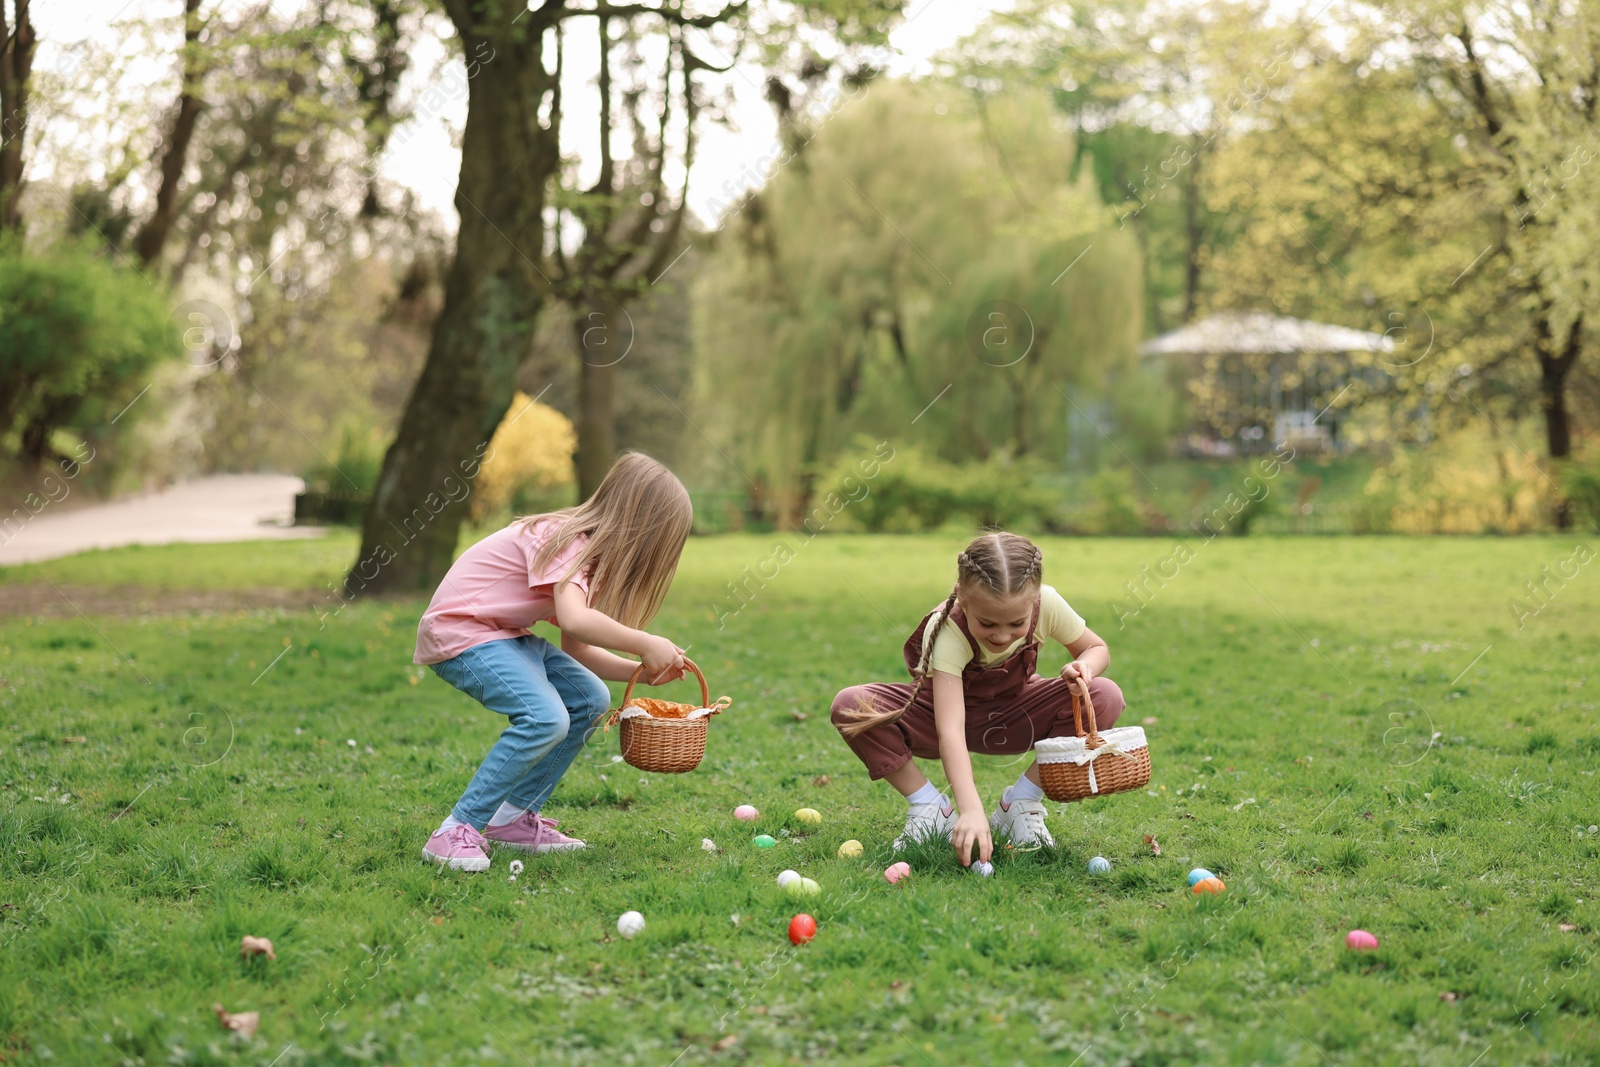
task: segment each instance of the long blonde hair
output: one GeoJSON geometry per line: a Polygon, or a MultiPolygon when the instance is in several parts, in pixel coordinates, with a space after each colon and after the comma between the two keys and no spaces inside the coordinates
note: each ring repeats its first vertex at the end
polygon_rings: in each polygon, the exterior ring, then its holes
{"type": "Polygon", "coordinates": [[[593,495],[581,504],[545,514],[522,517],[518,520],[530,529],[537,524],[553,524],[531,562],[534,570],[544,566],[567,549],[578,536],[588,535],[587,544],[570,567],[557,579],[558,586],[580,572],[589,574],[590,606],[629,627],[642,627],[656,615],[666,597],[692,524],[692,505],[686,489],[666,467],[641,453],[627,452],[617,459],[593,495]]]}
{"type": "Polygon", "coordinates": [[[929,663],[933,646],[954,608],[959,594],[980,586],[993,595],[1007,597],[1038,588],[1042,582],[1042,550],[1021,535],[995,531],[975,538],[957,558],[957,579],[931,630],[923,632],[921,657],[913,674],[915,684],[910,697],[897,709],[866,709],[865,713],[840,727],[844,737],[851,738],[875,727],[896,721],[913,705],[930,673],[929,663]]]}

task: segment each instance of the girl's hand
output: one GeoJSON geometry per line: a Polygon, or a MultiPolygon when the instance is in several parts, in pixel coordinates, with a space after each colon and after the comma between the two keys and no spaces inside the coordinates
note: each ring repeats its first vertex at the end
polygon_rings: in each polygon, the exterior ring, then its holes
{"type": "Polygon", "coordinates": [[[660,672],[653,672],[647,671],[643,679],[648,686],[659,686],[668,684],[686,677],[689,672],[687,666],[675,669],[670,667],[660,672]]]}
{"type": "Polygon", "coordinates": [[[972,849],[975,844],[978,849],[978,860],[989,862],[992,855],[992,839],[989,821],[980,807],[960,813],[952,830],[951,840],[962,866],[970,866],[972,859],[972,849]]]}
{"type": "Polygon", "coordinates": [[[1093,670],[1081,661],[1075,660],[1064,665],[1061,671],[1061,677],[1069,681],[1080,678],[1086,684],[1092,681],[1094,677],[1093,670]]]}
{"type": "Polygon", "coordinates": [[[653,679],[663,675],[668,675],[667,680],[674,680],[683,676],[685,669],[682,653],[673,642],[663,637],[647,634],[648,638],[641,656],[651,680],[649,684],[662,684],[653,679]]]}

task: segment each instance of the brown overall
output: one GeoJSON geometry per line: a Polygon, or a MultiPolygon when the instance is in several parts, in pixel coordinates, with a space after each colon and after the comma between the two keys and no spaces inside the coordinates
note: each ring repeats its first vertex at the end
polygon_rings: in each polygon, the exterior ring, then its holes
{"type": "MultiPolygon", "coordinates": [[[[988,754],[1019,754],[1029,751],[1038,739],[1074,735],[1068,685],[1062,677],[1042,678],[1035,673],[1041,643],[1036,632],[1041,606],[1036,598],[1027,635],[1018,650],[1002,662],[986,667],[980,665],[981,651],[958,602],[949,615],[969,643],[974,657],[961,674],[966,715],[966,744],[969,752],[988,754]]],[[[913,757],[939,759],[930,670],[923,683],[875,683],[849,687],[834,697],[831,719],[837,728],[855,720],[863,709],[900,708],[915,692],[915,700],[899,719],[845,739],[876,781],[901,767],[913,757]]],[[[1103,730],[1115,723],[1126,705],[1119,687],[1109,679],[1096,677],[1089,684],[1098,729],[1103,730]]],[[[924,631],[943,605],[926,615],[904,644],[903,656],[914,678],[922,656],[924,631]]]]}

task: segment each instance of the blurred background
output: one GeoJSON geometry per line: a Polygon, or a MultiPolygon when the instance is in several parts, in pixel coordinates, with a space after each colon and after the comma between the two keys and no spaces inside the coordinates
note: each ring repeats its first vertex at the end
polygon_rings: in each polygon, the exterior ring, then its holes
{"type": "Polygon", "coordinates": [[[609,7],[395,1],[82,0],[44,5],[5,0],[0,77],[0,564],[126,541],[309,535],[332,524],[362,527],[363,589],[430,589],[465,532],[580,499],[622,448],[645,450],[677,470],[695,497],[698,530],[912,530],[978,522],[1066,534],[1511,534],[1600,522],[1600,382],[1593,342],[1600,204],[1595,118],[1600,72],[1593,3],[998,2],[851,0],[609,7]]]}

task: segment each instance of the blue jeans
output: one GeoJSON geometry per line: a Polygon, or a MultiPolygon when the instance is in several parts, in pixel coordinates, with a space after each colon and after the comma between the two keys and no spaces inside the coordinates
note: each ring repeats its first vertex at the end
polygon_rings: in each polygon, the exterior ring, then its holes
{"type": "Polygon", "coordinates": [[[537,813],[590,736],[593,726],[611,705],[607,686],[583,665],[542,637],[530,635],[482,643],[431,667],[440,677],[493,711],[506,715],[511,723],[491,749],[452,812],[456,819],[482,831],[503,801],[537,813]]]}

